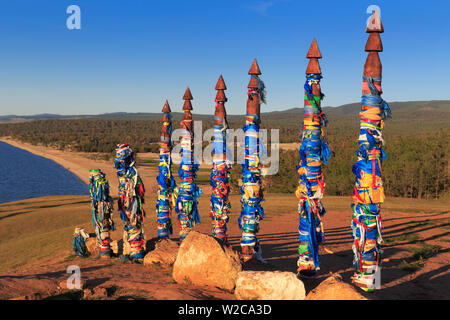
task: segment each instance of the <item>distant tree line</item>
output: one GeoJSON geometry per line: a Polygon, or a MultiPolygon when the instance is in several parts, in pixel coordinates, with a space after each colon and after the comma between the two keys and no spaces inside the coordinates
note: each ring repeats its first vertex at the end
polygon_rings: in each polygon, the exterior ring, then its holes
{"type": "MultiPolygon", "coordinates": [[[[433,134],[398,136],[387,141],[385,148],[388,157],[383,163],[383,169],[382,173],[386,195],[394,197],[422,198],[431,199],[449,195],[450,169],[449,161],[450,157],[450,130],[441,130],[433,134]]],[[[326,194],[345,196],[350,194],[354,186],[355,177],[352,171],[352,167],[356,160],[355,151],[357,147],[356,139],[330,138],[329,143],[331,150],[331,157],[327,166],[323,168],[326,181],[326,194]]],[[[298,176],[296,169],[299,159],[298,151],[289,150],[280,152],[280,170],[275,176],[267,177],[271,192],[294,192],[298,184],[298,176]]]]}

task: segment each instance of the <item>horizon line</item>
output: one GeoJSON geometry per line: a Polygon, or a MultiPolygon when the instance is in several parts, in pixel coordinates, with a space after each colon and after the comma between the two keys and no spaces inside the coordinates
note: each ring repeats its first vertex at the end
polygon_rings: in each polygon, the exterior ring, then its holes
{"type": "MultiPolygon", "coordinates": [[[[0,118],[11,117],[28,117],[48,115],[51,116],[66,116],[70,117],[71,116],[75,117],[80,116],[96,116],[114,114],[159,114],[163,112],[132,112],[118,111],[116,112],[111,112],[92,114],[72,114],[50,113],[42,113],[21,115],[13,114],[3,114],[5,115],[0,114],[0,118]]],[[[440,102],[445,101],[450,101],[450,99],[439,99],[435,100],[415,100],[395,101],[391,101],[387,103],[396,103],[419,102],[434,102],[436,101],[440,102]]],[[[283,112],[296,109],[301,109],[305,107],[303,106],[299,107],[292,107],[280,110],[276,110],[264,112],[263,113],[283,112]]],[[[361,104],[361,101],[355,102],[347,103],[337,106],[323,106],[320,108],[337,108],[353,104],[361,104]]],[[[208,116],[213,115],[213,114],[198,113],[192,112],[192,114],[208,116]]],[[[244,114],[228,114],[227,112],[227,116],[238,116],[244,114]]],[[[173,111],[170,113],[182,113],[182,111],[173,111]]]]}

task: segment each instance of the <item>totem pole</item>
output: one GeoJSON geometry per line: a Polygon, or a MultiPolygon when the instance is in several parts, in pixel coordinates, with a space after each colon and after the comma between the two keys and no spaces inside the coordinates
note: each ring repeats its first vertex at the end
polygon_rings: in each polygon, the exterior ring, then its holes
{"type": "Polygon", "coordinates": [[[118,190],[119,190],[118,209],[124,224],[124,241],[128,242],[130,246],[130,253],[125,255],[121,259],[122,261],[133,260],[139,261],[144,258],[144,237],[143,224],[145,213],[143,206],[145,190],[144,185],[140,177],[137,169],[135,165],[135,156],[133,151],[128,144],[118,144],[115,149],[116,155],[114,161],[119,183],[118,190]]]}
{"type": "Polygon", "coordinates": [[[178,195],[176,203],[176,211],[178,214],[178,219],[180,231],[180,240],[183,240],[188,234],[196,223],[200,223],[200,218],[198,210],[198,202],[197,200],[201,193],[201,191],[195,183],[196,173],[199,168],[199,164],[195,162],[193,151],[194,151],[193,144],[194,138],[192,122],[192,113],[191,115],[192,106],[191,101],[193,98],[188,87],[183,97],[184,102],[183,109],[184,115],[181,124],[182,131],[180,156],[181,160],[179,171],[180,184],[178,190],[178,195]]]}
{"type": "Polygon", "coordinates": [[[315,38],[313,41],[306,56],[309,60],[306,72],[306,81],[304,87],[305,91],[304,102],[304,119],[301,134],[302,142],[299,150],[300,162],[297,167],[299,176],[299,185],[296,191],[296,195],[299,200],[298,208],[299,214],[299,241],[300,243],[298,248],[299,258],[297,262],[298,272],[301,276],[313,276],[319,268],[319,244],[324,242],[323,226],[321,218],[326,212],[321,202],[324,192],[325,182],[322,170],[322,162],[327,165],[330,153],[329,149],[324,140],[324,129],[328,122],[326,117],[321,108],[321,101],[324,96],[321,91],[320,82],[322,78],[322,74],[318,59],[322,58],[315,38]]]}
{"type": "Polygon", "coordinates": [[[353,248],[354,256],[353,263],[355,272],[352,278],[354,283],[365,291],[373,291],[379,283],[381,255],[381,222],[380,207],[384,200],[384,192],[381,175],[382,169],[382,161],[387,157],[382,147],[384,143],[382,133],[385,119],[391,117],[389,107],[381,97],[382,91],[381,85],[382,75],[382,67],[378,53],[383,50],[380,35],[384,30],[377,10],[375,10],[366,29],[369,36],[365,49],[368,54],[364,67],[362,89],[362,103],[360,117],[359,149],[355,152],[358,159],[352,169],[356,177],[355,185],[352,196],[353,204],[351,205],[353,212],[351,225],[354,239],[353,248]]]}
{"type": "Polygon", "coordinates": [[[227,160],[226,145],[226,132],[228,125],[226,118],[225,102],[227,101],[224,91],[226,87],[221,74],[215,88],[218,91],[215,100],[216,104],[215,108],[214,125],[213,156],[213,165],[210,177],[210,184],[212,188],[210,211],[210,216],[212,220],[212,236],[227,242],[227,223],[229,219],[228,215],[230,211],[231,207],[229,200],[230,186],[229,182],[230,178],[231,163],[227,160]]]}
{"type": "Polygon", "coordinates": [[[99,169],[93,169],[88,172],[90,173],[89,180],[89,186],[91,202],[92,218],[92,222],[97,238],[97,244],[99,247],[99,257],[111,257],[112,252],[110,245],[111,240],[110,237],[110,231],[116,229],[112,218],[113,204],[113,200],[110,195],[109,184],[105,174],[99,169]]]}
{"type": "Polygon", "coordinates": [[[262,258],[262,249],[256,235],[259,230],[259,221],[265,217],[261,202],[264,200],[261,179],[261,172],[259,152],[260,144],[259,136],[260,122],[260,102],[265,103],[265,87],[263,82],[258,77],[261,73],[258,65],[255,59],[248,73],[251,77],[248,87],[248,97],[246,111],[246,123],[243,129],[245,136],[245,157],[242,166],[241,205],[242,210],[238,220],[239,226],[242,231],[241,243],[242,253],[242,258],[245,262],[253,258],[265,262],[262,258]]]}
{"type": "Polygon", "coordinates": [[[160,140],[159,171],[157,178],[158,188],[156,208],[157,218],[157,234],[158,238],[168,238],[173,232],[171,217],[171,210],[174,206],[175,202],[176,184],[172,172],[172,165],[171,152],[172,148],[171,137],[172,131],[171,110],[167,99],[162,110],[163,115],[162,120],[162,127],[160,140]]]}

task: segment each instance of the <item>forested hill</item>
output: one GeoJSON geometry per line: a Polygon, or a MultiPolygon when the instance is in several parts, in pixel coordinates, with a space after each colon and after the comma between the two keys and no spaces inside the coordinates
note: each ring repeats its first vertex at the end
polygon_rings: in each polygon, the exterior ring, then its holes
{"type": "MultiPolygon", "coordinates": [[[[25,116],[11,115],[0,116],[0,122],[20,122],[38,120],[63,119],[93,119],[116,120],[161,120],[161,113],[137,113],[117,112],[115,113],[108,113],[96,115],[75,115],[41,114],[25,116]]],[[[436,100],[434,101],[420,101],[398,102],[389,102],[390,107],[394,113],[399,112],[405,112],[415,117],[419,116],[423,116],[431,112],[433,115],[450,113],[450,100],[436,100]]],[[[266,112],[261,112],[262,119],[273,120],[290,120],[297,119],[303,115],[303,108],[298,107],[280,111],[266,112]]],[[[323,111],[328,115],[353,116],[357,116],[360,109],[361,103],[355,103],[347,104],[336,107],[323,107],[323,111]]],[[[211,120],[214,115],[200,114],[194,114],[194,119],[199,120],[211,120]]],[[[183,117],[183,112],[172,112],[174,120],[179,120],[183,117]]],[[[242,115],[230,115],[228,117],[230,121],[242,119],[242,115]]],[[[264,104],[261,109],[264,110],[264,104]]]]}

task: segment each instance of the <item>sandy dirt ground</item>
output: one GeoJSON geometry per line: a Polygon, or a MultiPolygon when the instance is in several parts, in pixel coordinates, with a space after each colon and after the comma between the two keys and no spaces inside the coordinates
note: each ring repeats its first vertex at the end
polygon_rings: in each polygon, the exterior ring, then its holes
{"type": "MultiPolygon", "coordinates": [[[[82,278],[90,288],[105,288],[118,291],[108,296],[103,296],[102,299],[196,299],[234,299],[233,294],[216,288],[177,284],[171,279],[171,269],[167,267],[151,267],[134,264],[120,264],[116,257],[109,261],[100,260],[96,258],[66,258],[72,253],[68,250],[57,255],[0,274],[0,299],[8,299],[27,296],[31,297],[38,292],[41,297],[61,297],[57,284],[67,279],[66,268],[70,265],[77,265],[81,267],[82,278]]],[[[450,219],[450,211],[440,208],[434,208],[428,212],[404,212],[392,210],[383,212],[384,238],[390,240],[413,233],[419,235],[422,241],[430,245],[438,245],[440,249],[437,254],[420,262],[423,266],[420,270],[413,272],[399,268],[402,261],[410,261],[412,256],[410,248],[421,248],[417,242],[402,238],[397,241],[387,241],[383,246],[382,288],[374,293],[365,295],[372,299],[450,299],[448,289],[450,285],[450,253],[448,224],[444,225],[429,223],[432,219],[450,219]]],[[[296,272],[298,237],[297,229],[298,223],[297,213],[293,211],[262,221],[259,235],[263,248],[263,255],[269,264],[265,265],[250,263],[244,266],[244,270],[278,270],[296,272]]],[[[349,212],[329,209],[325,219],[326,244],[320,248],[321,269],[315,279],[304,281],[307,292],[313,289],[331,273],[339,273],[346,282],[350,283],[352,254],[351,247],[352,243],[349,225],[349,212]]],[[[229,223],[230,243],[234,249],[239,250],[240,231],[234,218],[229,223]]],[[[194,228],[198,231],[209,233],[211,228],[208,220],[194,228]]],[[[174,219],[174,239],[177,240],[178,228],[174,219]]]]}

